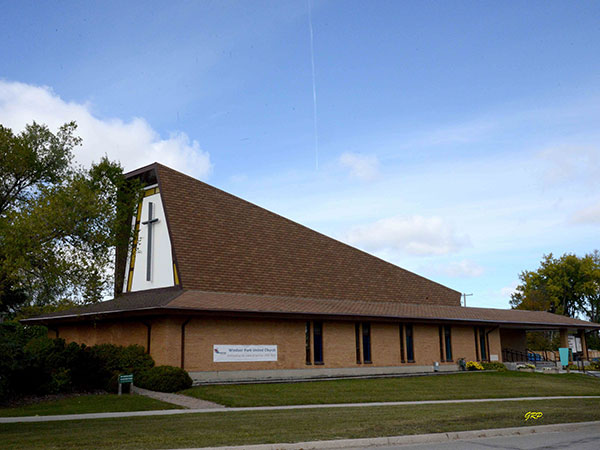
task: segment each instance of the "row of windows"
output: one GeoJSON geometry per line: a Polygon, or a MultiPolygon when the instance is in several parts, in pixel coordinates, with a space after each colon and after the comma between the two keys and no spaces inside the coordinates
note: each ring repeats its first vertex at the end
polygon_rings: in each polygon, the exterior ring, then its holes
{"type": "MultiPolygon", "coordinates": [[[[439,337],[440,361],[453,362],[451,333],[451,326],[447,325],[439,326],[439,337]]],[[[474,327],[476,359],[478,361],[487,361],[489,352],[489,342],[486,331],[484,327],[474,327]]]]}
{"type": "MultiPolygon", "coordinates": [[[[309,365],[313,363],[317,365],[323,364],[323,324],[319,321],[307,321],[305,325],[305,340],[306,364],[309,365]]],[[[360,322],[355,324],[355,337],[356,359],[357,364],[369,364],[372,362],[371,343],[371,324],[368,322],[360,322]]],[[[414,363],[414,347],[413,328],[412,324],[399,324],[399,340],[401,359],[402,364],[406,362],[410,363],[414,363]]]]}
{"type": "MultiPolygon", "coordinates": [[[[319,321],[307,321],[305,326],[306,346],[306,364],[323,364],[323,323],[319,321]]],[[[372,364],[371,341],[371,324],[367,322],[355,323],[356,364],[372,364]]],[[[402,363],[411,363],[415,362],[414,353],[413,324],[399,324],[399,335],[400,357],[402,363]]],[[[440,361],[453,362],[451,325],[440,325],[439,330],[440,361]]],[[[474,327],[475,348],[477,361],[488,361],[489,343],[485,327],[474,327]]]]}

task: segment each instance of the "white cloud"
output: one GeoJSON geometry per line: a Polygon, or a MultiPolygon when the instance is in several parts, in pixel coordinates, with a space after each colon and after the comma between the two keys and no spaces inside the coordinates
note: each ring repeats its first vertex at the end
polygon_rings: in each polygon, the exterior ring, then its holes
{"type": "Polygon", "coordinates": [[[0,80],[0,123],[16,132],[21,130],[32,121],[48,125],[53,132],[62,124],[75,120],[78,125],[77,134],[83,138],[83,146],[75,150],[75,160],[86,166],[106,155],[112,160],[118,160],[127,172],[156,161],[196,177],[206,178],[212,169],[209,154],[201,149],[199,143],[181,132],[174,132],[165,140],[142,118],[134,118],[128,122],[118,119],[99,119],[92,114],[90,105],[64,101],[49,88],[0,80]]]}
{"type": "Polygon", "coordinates": [[[345,236],[345,240],[350,243],[364,248],[370,251],[398,250],[402,252],[414,255],[441,255],[454,252],[469,244],[469,239],[465,236],[458,235],[450,224],[446,223],[439,217],[432,217],[428,218],[416,215],[408,218],[396,217],[382,219],[373,223],[352,228],[345,236]]]}
{"type": "Polygon", "coordinates": [[[365,181],[369,181],[375,179],[379,172],[379,159],[374,155],[364,155],[346,152],[340,156],[339,161],[342,166],[349,169],[352,176],[365,181]]]}
{"type": "Polygon", "coordinates": [[[571,218],[571,223],[582,224],[600,224],[600,203],[596,204],[588,207],[575,212],[571,218]]]}
{"type": "Polygon", "coordinates": [[[600,149],[592,146],[563,145],[547,148],[536,155],[545,163],[545,172],[544,174],[545,182],[551,185],[569,182],[584,182],[590,184],[597,184],[599,180],[598,176],[600,173],[600,149]]]}
{"type": "Polygon", "coordinates": [[[510,298],[513,293],[515,292],[516,288],[519,284],[519,282],[518,281],[514,281],[508,286],[504,287],[500,289],[500,294],[501,296],[506,298],[510,298]]]}
{"type": "Polygon", "coordinates": [[[450,277],[463,278],[472,278],[481,276],[484,272],[484,268],[470,260],[464,260],[452,262],[446,265],[437,265],[432,267],[431,270],[433,273],[442,274],[450,277]]]}

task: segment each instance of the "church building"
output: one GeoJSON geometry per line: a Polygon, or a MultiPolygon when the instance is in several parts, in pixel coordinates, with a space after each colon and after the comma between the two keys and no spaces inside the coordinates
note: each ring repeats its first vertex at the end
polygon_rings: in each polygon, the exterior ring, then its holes
{"type": "Polygon", "coordinates": [[[459,358],[476,361],[506,361],[526,351],[526,330],[560,330],[562,346],[567,346],[568,333],[577,334],[583,345],[582,355],[586,356],[585,331],[600,329],[600,325],[545,312],[462,307],[460,293],[319,233],[156,162],[126,175],[143,180],[146,192],[132,219],[136,244],[131,252],[117,250],[115,299],[27,319],[22,323],[47,325],[51,336],[89,345],[104,343],[142,345],[158,364],[183,367],[197,381],[219,381],[387,374],[456,370],[459,358]]]}

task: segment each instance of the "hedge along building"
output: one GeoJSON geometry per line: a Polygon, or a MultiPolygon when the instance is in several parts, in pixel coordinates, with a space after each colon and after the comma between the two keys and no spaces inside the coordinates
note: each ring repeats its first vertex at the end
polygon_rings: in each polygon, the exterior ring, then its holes
{"type": "Polygon", "coordinates": [[[339,242],[190,177],[156,163],[127,174],[131,177],[140,177],[146,185],[145,194],[132,221],[137,241],[133,252],[117,251],[116,299],[38,317],[23,322],[48,325],[50,335],[85,344],[109,343],[143,345],[157,363],[183,367],[197,380],[212,380],[301,377],[433,371],[434,362],[440,362],[440,370],[456,370],[457,359],[502,361],[508,350],[526,350],[525,330],[560,330],[566,347],[567,332],[579,333],[586,351],[584,330],[599,329],[600,325],[543,312],[473,308],[462,307],[460,293],[339,242]]]}

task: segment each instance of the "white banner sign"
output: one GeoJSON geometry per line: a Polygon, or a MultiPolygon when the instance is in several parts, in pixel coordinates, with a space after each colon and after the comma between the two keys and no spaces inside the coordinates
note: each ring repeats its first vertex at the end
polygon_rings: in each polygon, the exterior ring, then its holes
{"type": "Polygon", "coordinates": [[[581,338],[571,335],[568,336],[568,341],[569,347],[572,351],[573,352],[577,353],[582,351],[582,347],[581,338]]]}
{"type": "Polygon", "coordinates": [[[277,361],[277,345],[213,345],[213,362],[241,362],[264,361],[277,361]]]}

